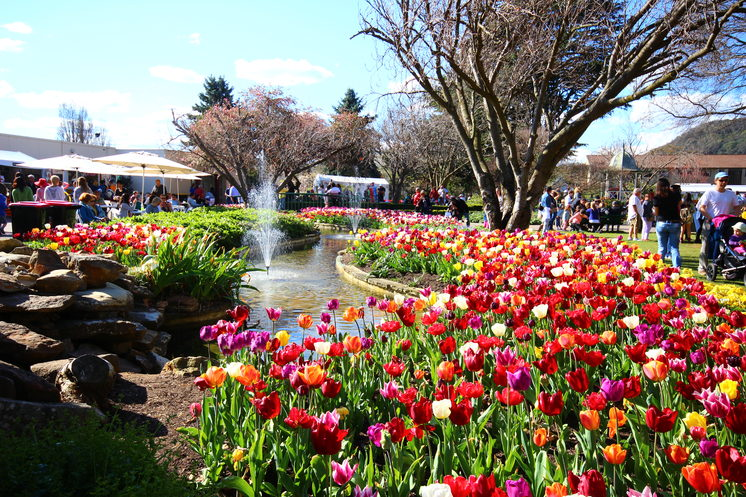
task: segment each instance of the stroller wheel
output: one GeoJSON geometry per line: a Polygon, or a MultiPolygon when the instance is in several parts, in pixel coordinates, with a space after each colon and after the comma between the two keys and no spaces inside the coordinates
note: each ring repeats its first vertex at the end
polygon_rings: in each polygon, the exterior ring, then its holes
{"type": "Polygon", "coordinates": [[[709,263],[706,269],[706,277],[709,281],[713,281],[716,279],[718,271],[718,266],[714,263],[709,263]]]}

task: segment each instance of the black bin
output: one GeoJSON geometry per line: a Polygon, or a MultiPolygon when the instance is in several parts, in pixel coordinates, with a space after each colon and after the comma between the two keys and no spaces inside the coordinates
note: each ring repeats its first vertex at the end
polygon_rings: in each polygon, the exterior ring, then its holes
{"type": "Polygon", "coordinates": [[[61,225],[65,225],[69,227],[74,227],[76,222],[76,215],[77,211],[80,207],[80,204],[66,201],[53,201],[46,201],[47,207],[47,222],[53,227],[61,225]]]}
{"type": "Polygon", "coordinates": [[[44,229],[44,226],[47,221],[47,204],[39,202],[21,201],[9,205],[11,211],[13,235],[18,234],[22,235],[29,232],[35,228],[44,229]]]}

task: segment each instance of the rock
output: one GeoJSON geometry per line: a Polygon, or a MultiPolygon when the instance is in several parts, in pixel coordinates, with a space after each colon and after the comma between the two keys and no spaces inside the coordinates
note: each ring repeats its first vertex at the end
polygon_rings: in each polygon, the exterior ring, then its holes
{"type": "Polygon", "coordinates": [[[157,310],[158,309],[152,309],[131,311],[127,314],[129,320],[143,324],[146,328],[156,329],[160,328],[163,323],[164,317],[163,313],[157,310]]]}
{"type": "Polygon", "coordinates": [[[60,269],[52,271],[45,275],[38,278],[35,285],[36,290],[43,293],[56,294],[68,294],[85,289],[86,285],[85,281],[79,277],[76,273],[68,269],[60,269]]]}
{"type": "Polygon", "coordinates": [[[33,373],[51,383],[55,383],[58,374],[72,359],[61,359],[58,360],[33,364],[30,368],[33,373]]]}
{"type": "Polygon", "coordinates": [[[32,255],[34,250],[30,247],[23,244],[21,245],[16,247],[11,250],[11,253],[14,254],[26,256],[30,256],[32,255]]]}
{"type": "Polygon", "coordinates": [[[17,268],[21,270],[15,273],[14,276],[17,282],[27,288],[32,288],[35,286],[38,276],[34,275],[35,274],[28,273],[18,267],[17,268]]]}
{"type": "Polygon", "coordinates": [[[30,256],[26,255],[10,253],[5,253],[0,256],[0,261],[6,264],[9,264],[15,266],[19,266],[25,268],[29,267],[30,256]]]}
{"type": "Polygon", "coordinates": [[[165,332],[161,331],[162,332],[158,332],[158,337],[154,343],[152,351],[160,355],[164,356],[167,354],[168,346],[171,340],[172,336],[170,333],[165,332]]]}
{"type": "Polygon", "coordinates": [[[111,343],[105,344],[105,348],[111,353],[120,355],[124,355],[131,351],[132,349],[133,342],[113,342],[111,343]]]}
{"type": "Polygon", "coordinates": [[[143,336],[139,339],[133,342],[133,348],[140,351],[148,351],[152,349],[158,337],[158,332],[146,328],[139,323],[138,329],[142,330],[143,336]]]}
{"type": "Polygon", "coordinates": [[[0,398],[15,399],[17,394],[15,384],[11,378],[0,376],[0,398]]]}
{"type": "Polygon", "coordinates": [[[16,278],[8,274],[4,273],[0,273],[0,291],[7,293],[13,293],[21,291],[26,290],[26,286],[18,282],[16,278]]]}
{"type": "MultiPolygon", "coordinates": [[[[76,341],[90,341],[103,346],[113,342],[130,342],[141,339],[144,334],[144,329],[139,330],[134,322],[115,319],[102,319],[100,320],[63,320],[58,323],[58,327],[62,336],[69,338],[76,341]]],[[[94,352],[95,355],[100,352],[94,352]]]]}
{"type": "Polygon", "coordinates": [[[196,312],[200,306],[199,302],[196,298],[185,295],[177,295],[169,298],[168,300],[168,311],[171,313],[176,312],[183,313],[196,312]]]}
{"type": "Polygon", "coordinates": [[[207,368],[208,359],[203,356],[191,356],[189,357],[177,357],[166,363],[163,367],[162,372],[166,372],[180,376],[185,376],[196,377],[202,374],[207,368]]]}
{"type": "Polygon", "coordinates": [[[96,355],[102,355],[107,354],[107,351],[98,345],[93,344],[89,343],[81,343],[78,347],[71,355],[75,357],[80,357],[87,354],[96,355]]]}
{"type": "Polygon", "coordinates": [[[46,249],[35,249],[30,257],[29,264],[32,273],[41,276],[54,270],[67,269],[56,250],[46,249]]]}
{"type": "Polygon", "coordinates": [[[105,360],[111,364],[115,371],[117,373],[121,372],[121,367],[120,363],[121,359],[118,355],[111,353],[102,354],[97,356],[105,360]]]}
{"type": "Polygon", "coordinates": [[[142,368],[133,362],[128,360],[124,358],[120,358],[119,363],[120,361],[120,370],[117,372],[124,373],[141,373],[143,372],[142,368]]]}
{"type": "Polygon", "coordinates": [[[154,374],[160,373],[169,360],[151,352],[141,352],[134,350],[129,353],[129,358],[143,369],[145,373],[154,374]]]}
{"type": "Polygon", "coordinates": [[[79,311],[90,312],[119,311],[129,311],[133,306],[134,300],[131,292],[107,282],[104,288],[96,289],[91,289],[74,293],[75,299],[73,310],[79,311]]]}
{"type": "Polygon", "coordinates": [[[0,252],[10,252],[18,247],[24,246],[23,242],[15,238],[2,238],[0,241],[0,252]]]}
{"type": "Polygon", "coordinates": [[[0,295],[0,313],[17,312],[51,313],[55,312],[59,312],[72,306],[76,299],[71,295],[65,295],[47,296],[23,294],[17,293],[5,296],[0,295]]]}
{"type": "Polygon", "coordinates": [[[65,348],[63,343],[35,332],[20,324],[5,322],[0,321],[0,359],[27,364],[49,361],[63,354],[65,348]]]}
{"type": "Polygon", "coordinates": [[[70,263],[75,271],[82,276],[89,288],[97,288],[102,287],[120,278],[121,274],[126,272],[126,267],[115,261],[99,256],[85,256],[77,255],[72,258],[70,263]]]}
{"type": "Polygon", "coordinates": [[[55,386],[42,378],[28,371],[19,368],[11,364],[0,361],[0,378],[6,378],[13,382],[16,392],[16,398],[20,400],[25,400],[35,402],[60,402],[60,395],[55,386]]]}
{"type": "Polygon", "coordinates": [[[30,425],[36,424],[43,425],[54,419],[66,422],[84,421],[91,418],[103,421],[105,417],[101,411],[85,404],[71,403],[46,403],[9,399],[0,399],[0,431],[7,430],[15,430],[26,428],[30,425]]]}
{"type": "Polygon", "coordinates": [[[64,367],[58,376],[56,383],[60,391],[61,398],[66,401],[77,401],[92,405],[105,406],[109,403],[106,398],[114,383],[115,373],[113,366],[109,362],[94,355],[84,355],[73,360],[64,367]]]}

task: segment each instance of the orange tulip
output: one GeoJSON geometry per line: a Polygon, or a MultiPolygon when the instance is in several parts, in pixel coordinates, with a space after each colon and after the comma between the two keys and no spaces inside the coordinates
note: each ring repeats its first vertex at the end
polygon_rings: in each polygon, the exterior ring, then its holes
{"type": "Polygon", "coordinates": [[[260,374],[258,370],[252,365],[242,365],[239,369],[239,374],[234,377],[237,381],[245,386],[250,386],[257,382],[260,378],[260,374]]]}
{"type": "Polygon", "coordinates": [[[576,342],[574,335],[567,334],[563,334],[558,337],[558,342],[562,348],[568,350],[574,347],[576,342]]]}
{"type": "Polygon", "coordinates": [[[394,301],[389,301],[388,306],[386,310],[389,313],[395,313],[398,308],[398,307],[394,301]]]}
{"type": "Polygon", "coordinates": [[[361,337],[348,335],[344,338],[343,343],[345,348],[349,353],[356,354],[362,349],[361,337]]]}
{"type": "Polygon", "coordinates": [[[342,317],[343,320],[349,322],[354,322],[359,317],[357,308],[350,306],[345,311],[342,317]]]}
{"type": "Polygon", "coordinates": [[[533,437],[533,443],[539,447],[543,447],[547,442],[547,429],[542,427],[535,430],[533,437]]]}
{"type": "Polygon", "coordinates": [[[606,330],[608,331],[603,332],[600,337],[601,342],[605,344],[606,345],[612,345],[616,344],[617,340],[617,336],[616,333],[610,330],[606,330]]]}
{"type": "Polygon", "coordinates": [[[611,438],[615,437],[618,428],[626,424],[627,419],[623,411],[615,407],[609,408],[609,420],[607,424],[607,427],[609,431],[609,437],[611,438]]]}
{"type": "Polygon", "coordinates": [[[621,464],[625,459],[627,454],[626,450],[622,449],[621,445],[617,444],[612,444],[603,448],[602,451],[605,459],[611,464],[621,464]]]}
{"type": "Polygon", "coordinates": [[[686,463],[689,457],[690,453],[690,449],[673,444],[665,449],[665,453],[668,459],[674,464],[678,464],[680,465],[686,463]]]}
{"type": "Polygon", "coordinates": [[[564,497],[568,495],[566,487],[562,483],[556,482],[551,485],[545,488],[545,497],[564,497]]]}
{"type": "Polygon", "coordinates": [[[419,299],[414,302],[414,310],[417,311],[422,311],[426,306],[427,305],[426,302],[421,299],[419,299]]]}
{"type": "Polygon", "coordinates": [[[414,371],[414,377],[419,380],[423,378],[425,375],[425,371],[423,370],[418,369],[414,371]]]}
{"type": "Polygon", "coordinates": [[[681,471],[684,477],[697,492],[708,494],[720,490],[721,486],[717,471],[715,465],[705,462],[701,462],[691,465],[682,467],[681,471]]]}
{"type": "Polygon", "coordinates": [[[311,315],[307,314],[300,314],[297,319],[298,324],[301,328],[306,329],[310,328],[313,324],[313,319],[311,315]]]}
{"type": "Polygon", "coordinates": [[[584,410],[579,413],[580,421],[584,428],[590,431],[594,431],[600,428],[600,416],[598,411],[594,410],[584,410]]]}
{"type": "Polygon", "coordinates": [[[437,368],[437,374],[440,379],[447,382],[452,381],[455,373],[455,367],[452,361],[442,361],[437,368]]]}
{"type": "Polygon", "coordinates": [[[304,368],[298,370],[298,374],[302,381],[312,388],[319,387],[326,378],[327,374],[325,370],[320,366],[316,364],[303,366],[304,368]]]}
{"type": "Polygon", "coordinates": [[[660,361],[655,360],[651,360],[645,364],[642,368],[645,375],[652,381],[660,381],[664,380],[667,376],[668,370],[668,366],[664,363],[660,361]]]}
{"type": "Polygon", "coordinates": [[[213,389],[221,386],[224,382],[227,376],[227,372],[221,367],[211,366],[205,373],[200,376],[204,381],[208,388],[213,389]]]}

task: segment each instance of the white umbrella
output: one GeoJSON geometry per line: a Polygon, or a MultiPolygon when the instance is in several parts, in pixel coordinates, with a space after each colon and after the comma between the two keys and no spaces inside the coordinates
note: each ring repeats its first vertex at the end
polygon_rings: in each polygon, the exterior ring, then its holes
{"type": "Polygon", "coordinates": [[[159,175],[172,174],[193,174],[198,171],[184,165],[149,152],[141,151],[137,152],[131,152],[96,158],[93,161],[129,167],[133,169],[138,168],[142,176],[142,193],[144,199],[144,187],[146,174],[155,174],[159,175]]]}
{"type": "Polygon", "coordinates": [[[7,166],[11,166],[24,168],[23,163],[33,161],[37,159],[28,155],[19,151],[14,151],[0,150],[0,165],[7,166]]]}
{"type": "Polygon", "coordinates": [[[74,171],[77,173],[100,174],[122,174],[128,169],[121,167],[92,161],[90,158],[74,154],[38,160],[34,160],[24,163],[18,166],[34,169],[49,169],[61,171],[74,171]]]}

